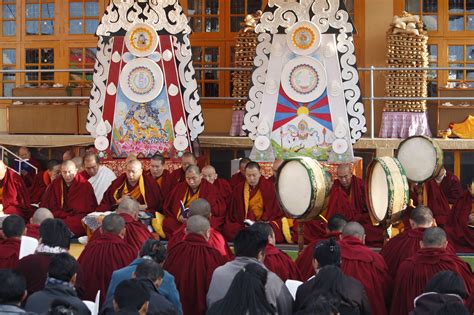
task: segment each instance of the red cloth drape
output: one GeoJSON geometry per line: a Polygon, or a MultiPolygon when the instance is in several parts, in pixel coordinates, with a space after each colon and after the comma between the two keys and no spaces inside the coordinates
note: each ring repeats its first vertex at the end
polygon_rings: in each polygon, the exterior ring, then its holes
{"type": "Polygon", "coordinates": [[[33,211],[30,204],[30,200],[28,192],[24,182],[20,176],[11,170],[7,168],[4,179],[0,182],[3,188],[2,202],[3,206],[3,212],[6,214],[14,214],[18,215],[22,217],[27,221],[31,216],[33,211]]]}
{"type": "Polygon", "coordinates": [[[47,188],[51,181],[50,182],[49,174],[45,171],[41,171],[35,177],[33,182],[30,188],[29,187],[30,199],[31,203],[36,203],[34,204],[40,203],[42,197],[47,188]]]}
{"type": "Polygon", "coordinates": [[[21,242],[20,238],[9,238],[4,240],[0,240],[0,269],[14,269],[17,267],[19,259],[19,254],[21,242]]]}
{"type": "Polygon", "coordinates": [[[39,225],[29,223],[29,224],[26,225],[26,236],[32,237],[38,239],[39,239],[40,235],[39,234],[39,225]]]}
{"type": "Polygon", "coordinates": [[[264,265],[271,271],[278,275],[281,279],[284,282],[289,279],[302,281],[301,275],[296,265],[293,261],[288,255],[269,243],[266,247],[264,265]]]}
{"type": "Polygon", "coordinates": [[[474,253],[474,228],[468,227],[468,217],[472,210],[472,203],[473,199],[470,192],[466,191],[453,206],[451,215],[445,228],[449,238],[457,252],[464,253],[474,253]]]}
{"type": "Polygon", "coordinates": [[[230,182],[231,187],[235,187],[241,183],[246,181],[246,178],[240,171],[231,176],[229,183],[230,182]]]}
{"type": "Polygon", "coordinates": [[[219,193],[219,197],[223,202],[226,210],[229,207],[232,194],[232,188],[229,182],[224,179],[217,178],[214,182],[213,184],[217,189],[219,193]]]}

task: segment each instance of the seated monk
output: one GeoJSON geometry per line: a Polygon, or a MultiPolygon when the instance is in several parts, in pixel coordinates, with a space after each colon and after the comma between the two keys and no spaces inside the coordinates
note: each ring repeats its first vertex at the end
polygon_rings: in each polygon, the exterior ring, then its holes
{"type": "Polygon", "coordinates": [[[102,201],[97,209],[97,211],[103,212],[115,210],[123,197],[127,196],[138,201],[140,204],[140,210],[154,214],[156,211],[160,212],[162,211],[163,199],[161,191],[159,187],[150,176],[143,173],[142,163],[136,159],[132,159],[127,163],[126,172],[113,181],[104,194],[102,201]]]}
{"type": "Polygon", "coordinates": [[[180,294],[180,298],[184,314],[204,315],[207,309],[206,302],[206,296],[214,270],[218,267],[225,264],[228,260],[224,257],[214,248],[208,242],[210,235],[210,224],[207,219],[199,215],[195,215],[187,220],[186,229],[186,237],[172,248],[168,251],[168,255],[163,267],[175,277],[176,285],[180,294]]]}
{"type": "Polygon", "coordinates": [[[74,154],[73,150],[69,149],[65,151],[62,156],[62,161],[65,162],[63,161],[72,160],[75,156],[75,152],[74,154]]]}
{"type": "Polygon", "coordinates": [[[394,315],[410,313],[414,307],[414,298],[424,292],[427,282],[437,273],[441,271],[448,270],[458,273],[464,280],[467,293],[472,294],[474,287],[474,280],[470,266],[455,255],[446,250],[447,244],[447,240],[446,233],[440,227],[432,227],[425,230],[420,248],[415,255],[405,260],[398,269],[393,292],[391,309],[390,314],[394,315]]]}
{"type": "Polygon", "coordinates": [[[152,178],[153,178],[160,188],[164,197],[167,196],[172,188],[167,185],[169,175],[170,175],[169,171],[165,167],[165,158],[159,154],[155,154],[150,160],[150,168],[149,172],[152,178]]]}
{"type": "Polygon", "coordinates": [[[185,181],[175,186],[165,202],[163,211],[165,215],[165,218],[163,224],[163,230],[169,239],[177,229],[178,230],[183,223],[183,208],[188,209],[191,203],[198,198],[202,198],[207,200],[211,206],[211,226],[216,229],[220,230],[225,218],[224,211],[225,209],[222,202],[218,200],[219,193],[213,185],[202,179],[202,175],[197,165],[190,165],[186,170],[185,174],[186,176],[185,181]]]}
{"type": "Polygon", "coordinates": [[[124,267],[131,263],[137,256],[135,249],[123,240],[126,232],[125,221],[120,215],[114,214],[109,214],[103,220],[101,229],[103,233],[92,241],[88,243],[79,257],[78,262],[84,273],[84,295],[81,297],[86,300],[95,300],[96,293],[100,289],[100,301],[104,302],[113,271],[124,267]]]}
{"type": "Polygon", "coordinates": [[[41,200],[44,193],[51,182],[55,179],[60,176],[61,172],[61,165],[59,161],[55,160],[49,160],[48,162],[46,171],[42,171],[38,173],[34,180],[32,185],[29,189],[31,203],[35,204],[39,204],[41,200]]]}
{"type": "MultiPolygon", "coordinates": [[[[380,253],[387,264],[390,273],[392,277],[395,277],[399,265],[406,259],[416,254],[420,247],[424,231],[428,228],[436,226],[436,222],[430,209],[423,206],[418,206],[411,211],[409,220],[410,228],[404,231],[388,241],[381,249],[380,253]]],[[[448,249],[454,254],[455,252],[451,245],[448,243],[448,249]]]]}
{"type": "Polygon", "coordinates": [[[96,198],[91,184],[77,172],[76,165],[70,159],[61,164],[61,176],[55,179],[48,187],[42,199],[41,206],[51,210],[55,218],[62,219],[73,233],[75,237],[79,237],[85,235],[85,230],[81,221],[84,216],[94,211],[97,206],[96,198]]]}
{"type": "Polygon", "coordinates": [[[24,220],[28,220],[32,213],[32,209],[30,205],[30,198],[26,187],[21,177],[5,165],[3,161],[0,161],[0,199],[3,209],[3,213],[8,214],[15,214],[21,216],[24,220]]]}
{"type": "Polygon", "coordinates": [[[239,184],[246,181],[245,171],[246,165],[252,161],[248,158],[244,157],[245,158],[241,158],[239,162],[239,172],[236,173],[231,176],[230,183],[231,187],[234,188],[239,184]]]}
{"type": "Polygon", "coordinates": [[[37,175],[41,171],[41,167],[39,162],[32,157],[29,148],[23,146],[18,149],[18,155],[21,160],[27,162],[36,168],[36,170],[29,165],[25,163],[21,165],[21,171],[20,166],[18,161],[15,161],[15,165],[14,170],[20,170],[20,174],[25,183],[26,187],[29,188],[32,186],[37,175]]]}
{"type": "Polygon", "coordinates": [[[34,213],[28,224],[26,226],[26,236],[32,237],[38,239],[39,239],[40,235],[39,234],[39,228],[42,222],[47,219],[53,219],[54,217],[50,210],[46,208],[38,208],[34,213]]]}
{"type": "MultiPolygon", "coordinates": [[[[138,219],[139,209],[139,203],[135,200],[127,197],[123,198],[117,208],[116,213],[124,219],[125,223],[126,233],[125,231],[124,241],[131,246],[132,246],[137,253],[140,251],[141,247],[145,241],[151,238],[154,238],[153,234],[149,231],[145,225],[138,219]]],[[[94,232],[91,239],[93,240],[99,237],[103,232],[101,228],[97,228],[94,232]]]]}
{"type": "Polygon", "coordinates": [[[472,192],[466,191],[453,206],[451,215],[446,226],[446,231],[453,246],[458,253],[474,253],[474,215],[472,207],[473,198],[472,196],[472,192]]]}
{"type": "Polygon", "coordinates": [[[314,240],[301,251],[298,256],[295,262],[299,270],[303,280],[305,281],[314,275],[313,254],[314,248],[319,241],[331,238],[332,237],[338,239],[344,227],[347,223],[347,220],[341,214],[336,214],[329,218],[327,226],[327,230],[326,235],[322,237],[314,240]]]}
{"type": "Polygon", "coordinates": [[[94,153],[86,153],[84,157],[84,171],[80,172],[82,176],[87,179],[92,186],[98,203],[100,204],[103,198],[105,192],[111,184],[116,178],[116,176],[114,172],[106,166],[100,165],[100,161],[98,155],[94,153]]]}
{"type": "Polygon", "coordinates": [[[280,277],[280,279],[284,282],[289,279],[302,281],[302,278],[298,269],[295,263],[288,254],[276,248],[275,235],[271,226],[271,225],[265,222],[255,222],[249,229],[258,231],[261,236],[265,239],[269,239],[265,251],[265,257],[263,262],[266,267],[280,277]]]}
{"type": "MultiPolygon", "coordinates": [[[[210,245],[221,253],[221,255],[229,259],[229,260],[233,258],[233,254],[228,245],[222,234],[211,226],[209,239],[208,243],[210,245]]],[[[211,206],[208,201],[202,198],[198,198],[192,202],[189,207],[188,214],[188,218],[189,218],[195,215],[200,215],[204,217],[209,220],[211,219],[211,206]]],[[[182,224],[178,230],[176,230],[169,240],[167,244],[167,249],[168,251],[185,238],[186,234],[186,224],[182,224]]]]}
{"type": "Polygon", "coordinates": [[[252,221],[264,221],[270,223],[275,233],[277,243],[285,242],[285,238],[291,238],[288,222],[284,216],[276,197],[275,187],[272,183],[261,176],[259,163],[253,162],[248,162],[245,169],[246,181],[242,182],[233,188],[231,204],[227,213],[226,220],[223,230],[223,235],[228,240],[233,240],[238,231],[244,228],[244,221],[248,219],[252,221]]]}
{"type": "Polygon", "coordinates": [[[10,215],[3,220],[2,227],[3,233],[6,239],[0,240],[0,269],[13,269],[17,267],[19,259],[19,254],[21,242],[21,238],[25,231],[25,224],[24,220],[20,217],[16,215],[10,215]]]}
{"type": "Polygon", "coordinates": [[[170,191],[174,189],[174,188],[177,184],[185,181],[185,172],[187,168],[191,165],[197,165],[197,160],[193,153],[189,152],[185,152],[181,158],[181,168],[179,168],[171,172],[167,179],[166,186],[168,187],[168,191],[170,191]]]}
{"type": "Polygon", "coordinates": [[[232,193],[232,188],[229,183],[229,182],[224,179],[218,178],[218,174],[216,172],[215,168],[211,165],[205,165],[202,170],[203,178],[215,186],[219,193],[219,197],[227,209],[228,205],[229,206],[232,193]]]}
{"type": "Polygon", "coordinates": [[[380,254],[374,252],[364,244],[365,236],[365,232],[363,226],[357,222],[348,222],[343,229],[339,243],[341,250],[342,263],[341,268],[344,274],[354,278],[359,281],[363,285],[367,295],[372,313],[382,315],[387,314],[387,310],[391,294],[392,279],[389,273],[388,268],[383,258],[380,254]]]}
{"type": "Polygon", "coordinates": [[[370,217],[366,203],[365,192],[365,188],[363,180],[352,174],[352,166],[349,164],[340,164],[337,169],[337,179],[334,180],[333,185],[330,192],[327,209],[327,213],[324,217],[330,217],[335,214],[338,213],[342,214],[349,221],[356,221],[363,225],[366,232],[366,245],[374,247],[381,247],[383,244],[384,236],[384,232],[382,227],[373,226],[370,217]]]}

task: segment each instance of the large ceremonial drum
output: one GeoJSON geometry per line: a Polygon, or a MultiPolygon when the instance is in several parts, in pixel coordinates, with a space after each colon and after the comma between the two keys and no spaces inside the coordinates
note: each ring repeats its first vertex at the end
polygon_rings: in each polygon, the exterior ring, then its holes
{"type": "Polygon", "coordinates": [[[404,169],[407,177],[409,181],[417,183],[422,183],[432,178],[436,177],[443,165],[443,152],[439,146],[430,138],[423,136],[412,136],[401,142],[398,149],[397,157],[404,169]]]}
{"type": "Polygon", "coordinates": [[[276,186],[277,194],[281,207],[289,217],[306,221],[316,218],[325,209],[331,186],[331,175],[321,165],[318,161],[308,157],[292,157],[282,163],[279,169],[276,186]]]}
{"type": "Polygon", "coordinates": [[[409,201],[409,190],[408,181],[401,163],[396,158],[390,157],[382,157],[374,159],[368,167],[367,173],[366,192],[367,204],[372,218],[379,223],[386,222],[390,223],[398,220],[403,210],[406,208],[409,201]]]}

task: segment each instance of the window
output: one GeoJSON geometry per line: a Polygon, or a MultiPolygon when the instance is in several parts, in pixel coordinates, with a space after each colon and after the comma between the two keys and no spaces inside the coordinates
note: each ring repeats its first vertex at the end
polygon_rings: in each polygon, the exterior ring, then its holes
{"type": "MultiPolygon", "coordinates": [[[[54,48],[42,48],[36,49],[26,49],[25,59],[25,63],[26,69],[54,69],[54,48]]],[[[31,72],[25,74],[25,82],[32,86],[44,85],[45,84],[52,85],[54,82],[54,72],[31,72]]]]}
{"type": "Polygon", "coordinates": [[[69,34],[94,34],[98,25],[99,21],[99,5],[98,1],[88,0],[71,0],[69,4],[69,34]]]}
{"type": "Polygon", "coordinates": [[[253,14],[257,11],[262,9],[262,0],[231,0],[230,3],[230,32],[238,32],[241,28],[240,23],[244,21],[245,16],[248,14],[253,14]]]}
{"type": "Polygon", "coordinates": [[[26,35],[54,35],[54,29],[55,7],[54,0],[26,0],[26,35]]]}
{"type": "Polygon", "coordinates": [[[201,32],[220,32],[219,17],[219,0],[188,0],[188,17],[190,20],[190,25],[193,31],[198,33],[201,32]]]}
{"type": "MultiPolygon", "coordinates": [[[[428,81],[428,96],[437,96],[437,91],[438,83],[437,85],[438,74],[437,70],[429,70],[427,75],[428,81]]],[[[429,44],[428,47],[428,53],[429,67],[438,67],[438,45],[434,44],[429,44]]]]}
{"type": "Polygon", "coordinates": [[[470,0],[449,0],[448,5],[448,11],[449,31],[474,31],[474,2],[470,0]]]}
{"type": "Polygon", "coordinates": [[[405,0],[405,10],[410,13],[420,15],[422,18],[425,26],[428,31],[438,31],[438,0],[405,0]]]}
{"type": "Polygon", "coordinates": [[[16,36],[16,0],[4,0],[0,1],[2,14],[1,13],[1,18],[2,22],[0,28],[1,26],[1,36],[16,36]]]}
{"type": "Polygon", "coordinates": [[[448,74],[448,82],[453,82],[466,81],[469,85],[469,87],[474,87],[474,45],[448,45],[448,63],[449,67],[465,67],[468,69],[460,70],[450,70],[448,74]]]}
{"type": "MultiPolygon", "coordinates": [[[[201,96],[206,97],[215,97],[219,96],[219,89],[220,85],[219,81],[221,74],[218,70],[196,70],[196,79],[198,84],[198,88],[201,96]]],[[[192,46],[193,59],[194,67],[204,68],[209,67],[214,68],[219,66],[219,47],[206,47],[192,46]]]]}
{"type": "MultiPolygon", "coordinates": [[[[96,48],[69,48],[69,69],[93,69],[95,61],[96,48]]],[[[69,78],[69,83],[84,83],[92,81],[93,72],[84,72],[71,72],[69,78]]]]}
{"type": "MultiPolygon", "coordinates": [[[[0,96],[12,96],[12,90],[15,86],[15,82],[16,76],[14,73],[2,73],[0,76],[1,84],[0,89],[1,91],[0,96]]],[[[4,48],[6,49],[1,49],[2,54],[1,65],[3,70],[14,70],[16,67],[16,49],[8,49],[4,48]]]]}

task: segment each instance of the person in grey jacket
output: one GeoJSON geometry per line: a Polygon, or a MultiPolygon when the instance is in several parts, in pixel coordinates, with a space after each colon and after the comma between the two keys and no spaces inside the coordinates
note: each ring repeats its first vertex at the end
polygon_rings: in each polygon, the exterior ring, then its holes
{"type": "Polygon", "coordinates": [[[25,306],[25,310],[38,313],[47,313],[53,301],[57,300],[61,300],[66,302],[78,311],[78,315],[90,315],[90,312],[86,305],[78,297],[74,287],[78,266],[77,262],[74,257],[67,253],[62,253],[53,256],[48,268],[48,275],[44,289],[33,294],[28,298],[25,306]]]}
{"type": "Polygon", "coordinates": [[[278,314],[292,314],[293,298],[283,282],[277,275],[266,268],[263,263],[265,256],[265,249],[268,239],[259,235],[260,232],[246,228],[240,231],[234,239],[235,259],[218,268],[214,271],[207,295],[207,305],[208,309],[217,301],[222,299],[226,294],[234,278],[239,271],[243,270],[244,266],[250,263],[255,263],[268,270],[268,276],[265,288],[265,294],[269,303],[274,306],[278,314]]]}

